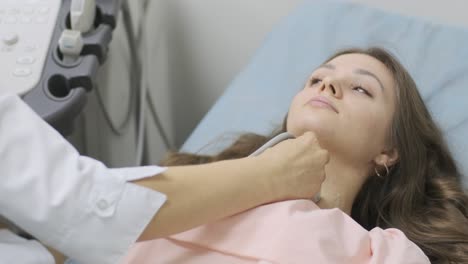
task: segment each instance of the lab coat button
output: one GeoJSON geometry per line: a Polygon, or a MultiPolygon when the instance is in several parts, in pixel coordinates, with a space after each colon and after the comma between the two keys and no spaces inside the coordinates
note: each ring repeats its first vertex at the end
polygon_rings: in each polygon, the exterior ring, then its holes
{"type": "Polygon", "coordinates": [[[104,210],[108,208],[109,206],[108,202],[105,200],[102,199],[98,201],[97,206],[99,209],[104,210]]]}

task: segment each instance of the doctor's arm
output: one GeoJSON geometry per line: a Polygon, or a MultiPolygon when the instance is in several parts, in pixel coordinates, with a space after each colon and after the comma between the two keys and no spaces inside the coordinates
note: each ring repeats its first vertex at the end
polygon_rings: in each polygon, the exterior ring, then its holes
{"type": "Polygon", "coordinates": [[[44,243],[83,263],[117,263],[135,240],[166,236],[275,200],[312,197],[318,191],[323,180],[323,170],[309,166],[318,160],[323,163],[325,154],[312,146],[318,146],[312,135],[281,143],[259,156],[198,166],[176,167],[164,171],[160,168],[152,166],[148,167],[121,169],[109,169],[97,160],[82,156],[62,137],[39,117],[17,96],[0,97],[0,153],[2,168],[0,191],[0,213],[44,243]],[[318,177],[310,176],[314,170],[318,177]],[[141,178],[157,175],[146,179],[141,178]]]}
{"type": "Polygon", "coordinates": [[[268,170],[263,166],[256,166],[256,160],[252,158],[243,158],[245,159],[225,161],[203,165],[172,167],[157,177],[145,178],[134,183],[166,194],[168,199],[146,227],[139,240],[145,240],[163,237],[182,232],[200,225],[215,221],[221,218],[229,216],[262,204],[270,202],[276,199],[273,188],[269,187],[265,179],[268,170]]]}
{"type": "Polygon", "coordinates": [[[140,237],[140,240],[152,239],[166,236],[181,232],[203,224],[209,223],[241,212],[263,204],[290,199],[310,199],[318,192],[325,177],[324,168],[329,159],[328,152],[320,148],[316,136],[311,131],[293,140],[288,140],[280,143],[258,156],[199,165],[172,167],[157,177],[142,179],[135,183],[165,193],[168,197],[166,202],[149,223],[140,237]]]}

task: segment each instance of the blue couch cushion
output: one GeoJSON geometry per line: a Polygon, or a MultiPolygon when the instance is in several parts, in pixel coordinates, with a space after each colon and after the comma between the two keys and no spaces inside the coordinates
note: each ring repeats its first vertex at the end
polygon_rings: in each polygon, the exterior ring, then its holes
{"type": "Polygon", "coordinates": [[[350,2],[308,0],[303,3],[271,32],[248,65],[229,86],[198,126],[183,146],[182,151],[210,153],[216,152],[231,142],[233,134],[246,132],[269,133],[282,122],[292,98],[302,87],[310,73],[327,58],[338,50],[349,47],[358,47],[381,46],[394,53],[413,76],[424,99],[436,122],[440,125],[464,175],[468,176],[468,30],[445,25],[392,13],[350,2]],[[225,135],[229,135],[226,140],[218,140],[225,135]]]}

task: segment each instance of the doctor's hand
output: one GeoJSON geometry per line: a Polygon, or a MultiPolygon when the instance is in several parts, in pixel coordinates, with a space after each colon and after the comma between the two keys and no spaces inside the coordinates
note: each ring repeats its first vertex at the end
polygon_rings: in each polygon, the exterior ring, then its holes
{"type": "Polygon", "coordinates": [[[298,199],[310,199],[318,193],[325,178],[325,166],[329,161],[329,155],[328,151],[320,147],[317,137],[313,132],[307,132],[300,136],[294,139],[288,139],[266,150],[265,152],[254,158],[258,158],[259,166],[264,166],[270,170],[269,174],[265,180],[267,184],[270,188],[277,200],[298,199]]]}
{"type": "Polygon", "coordinates": [[[250,156],[242,158],[218,161],[210,163],[193,165],[171,166],[164,172],[156,177],[141,179],[133,182],[138,185],[159,191],[167,196],[168,200],[151,221],[140,237],[139,241],[170,236],[207,223],[211,223],[223,218],[237,214],[264,204],[285,200],[300,199],[312,199],[318,192],[325,178],[325,172],[324,168],[329,159],[328,152],[320,147],[316,137],[313,133],[306,133],[298,138],[283,141],[265,151],[257,156],[250,156]]]}

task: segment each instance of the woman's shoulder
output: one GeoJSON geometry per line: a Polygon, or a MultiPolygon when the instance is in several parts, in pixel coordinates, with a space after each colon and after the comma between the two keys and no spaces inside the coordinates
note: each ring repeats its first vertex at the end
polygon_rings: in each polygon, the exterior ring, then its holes
{"type": "Polygon", "coordinates": [[[401,263],[397,261],[405,259],[405,263],[430,263],[429,258],[425,254],[415,243],[408,239],[404,233],[401,230],[394,228],[383,229],[379,227],[376,227],[369,231],[370,243],[373,258],[377,259],[377,263],[384,259],[389,263],[401,263]]]}

